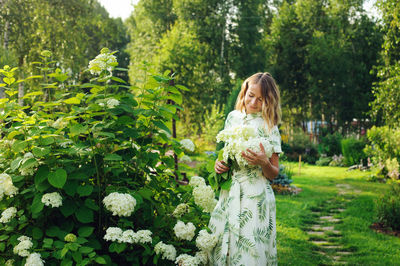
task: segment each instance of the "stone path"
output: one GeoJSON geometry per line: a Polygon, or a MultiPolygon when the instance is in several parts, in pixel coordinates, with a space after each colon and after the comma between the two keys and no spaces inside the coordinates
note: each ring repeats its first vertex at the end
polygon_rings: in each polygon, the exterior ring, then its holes
{"type": "Polygon", "coordinates": [[[337,184],[336,186],[338,190],[338,196],[327,201],[323,206],[313,209],[313,213],[317,218],[316,223],[312,225],[306,233],[309,235],[309,239],[316,247],[316,252],[326,257],[335,265],[346,264],[346,256],[350,256],[352,252],[348,250],[340,244],[340,240],[343,234],[340,231],[335,229],[335,225],[342,222],[340,218],[335,217],[335,215],[345,211],[345,203],[349,200],[346,196],[349,192],[356,193],[359,191],[353,190],[351,186],[347,184],[337,184]]]}

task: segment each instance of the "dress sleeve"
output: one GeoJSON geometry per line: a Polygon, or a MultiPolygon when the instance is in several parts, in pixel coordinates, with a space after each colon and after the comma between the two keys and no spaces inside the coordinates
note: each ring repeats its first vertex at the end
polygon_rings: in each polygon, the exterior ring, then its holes
{"type": "Polygon", "coordinates": [[[231,111],[227,116],[226,120],[225,121],[224,129],[229,128],[232,126],[232,120],[234,113],[234,111],[231,111]]]}
{"type": "Polygon", "coordinates": [[[265,124],[261,127],[259,127],[258,133],[259,131],[259,136],[267,139],[272,146],[272,153],[280,153],[282,152],[281,145],[281,138],[278,127],[276,126],[275,126],[269,131],[265,128],[265,124]]]}
{"type": "Polygon", "coordinates": [[[270,135],[271,139],[271,145],[272,143],[274,153],[280,153],[282,152],[281,145],[281,138],[279,130],[277,126],[274,126],[271,131],[270,135]]]}

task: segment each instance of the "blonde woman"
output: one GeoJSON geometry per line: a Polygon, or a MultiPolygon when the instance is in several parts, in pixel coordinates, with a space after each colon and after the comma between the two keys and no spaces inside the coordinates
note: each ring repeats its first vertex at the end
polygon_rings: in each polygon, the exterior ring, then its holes
{"type": "MultiPolygon", "coordinates": [[[[209,227],[214,234],[218,235],[218,244],[210,254],[211,265],[244,265],[248,266],[269,265],[277,265],[276,232],[276,211],[274,194],[269,182],[279,174],[279,154],[281,150],[281,140],[277,125],[280,121],[280,92],[272,76],[268,73],[257,73],[246,79],[243,83],[237,99],[235,110],[229,114],[225,123],[225,129],[234,126],[249,126],[254,128],[260,138],[267,139],[272,146],[272,155],[269,159],[262,144],[260,142],[260,153],[248,149],[241,154],[251,166],[240,168],[233,171],[230,190],[221,190],[219,201],[211,215],[209,227]]],[[[226,162],[216,160],[215,165],[215,173],[223,173],[229,170],[226,162]]]]}

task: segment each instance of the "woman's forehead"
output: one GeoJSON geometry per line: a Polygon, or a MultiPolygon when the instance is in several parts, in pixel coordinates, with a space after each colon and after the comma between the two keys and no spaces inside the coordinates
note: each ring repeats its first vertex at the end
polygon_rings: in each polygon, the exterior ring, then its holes
{"type": "Polygon", "coordinates": [[[248,92],[249,91],[250,93],[250,91],[256,94],[261,94],[261,86],[258,84],[249,84],[248,92]]]}

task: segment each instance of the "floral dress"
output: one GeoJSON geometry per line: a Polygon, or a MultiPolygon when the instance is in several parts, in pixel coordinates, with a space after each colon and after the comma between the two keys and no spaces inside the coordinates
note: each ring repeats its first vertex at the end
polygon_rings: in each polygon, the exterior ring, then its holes
{"type": "MultiPolygon", "coordinates": [[[[229,190],[221,190],[219,200],[211,215],[209,226],[212,232],[218,236],[218,242],[215,248],[210,252],[210,261],[211,265],[241,265],[252,266],[277,265],[276,230],[276,210],[274,193],[267,179],[263,176],[261,167],[245,167],[233,172],[231,188],[229,190]]],[[[228,115],[224,128],[240,125],[248,125],[254,127],[260,137],[268,138],[273,147],[273,153],[281,153],[280,136],[277,126],[273,127],[270,132],[266,129],[267,125],[260,113],[247,115],[243,112],[235,110],[228,115]]]]}

